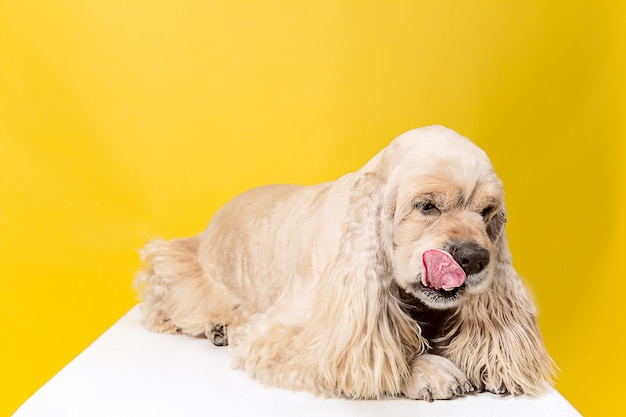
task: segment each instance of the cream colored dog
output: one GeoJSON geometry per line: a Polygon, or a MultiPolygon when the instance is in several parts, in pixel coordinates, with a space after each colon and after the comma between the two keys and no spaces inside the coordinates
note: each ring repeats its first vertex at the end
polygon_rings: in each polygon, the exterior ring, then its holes
{"type": "Polygon", "coordinates": [[[150,242],[142,253],[148,267],[138,277],[145,324],[154,331],[208,336],[217,344],[229,344],[235,364],[266,384],[331,396],[365,399],[402,395],[414,399],[447,399],[476,389],[502,393],[539,393],[551,380],[553,365],[538,331],[535,306],[513,267],[503,226],[506,220],[502,186],[486,154],[467,139],[444,127],[434,126],[412,130],[400,136],[359,170],[332,182],[307,187],[286,185],[260,187],[238,196],[219,210],[204,233],[192,238],[150,242]]]}

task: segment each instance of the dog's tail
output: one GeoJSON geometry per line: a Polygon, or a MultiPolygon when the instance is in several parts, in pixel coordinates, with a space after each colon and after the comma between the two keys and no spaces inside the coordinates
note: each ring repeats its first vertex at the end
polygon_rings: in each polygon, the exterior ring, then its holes
{"type": "Polygon", "coordinates": [[[208,292],[197,257],[199,242],[198,236],[184,239],[176,239],[168,241],[159,239],[150,241],[141,252],[142,259],[145,263],[144,269],[139,272],[135,280],[135,286],[142,301],[141,309],[143,317],[143,323],[151,330],[164,333],[182,333],[194,335],[206,334],[206,320],[202,315],[202,301],[198,302],[208,292]]]}

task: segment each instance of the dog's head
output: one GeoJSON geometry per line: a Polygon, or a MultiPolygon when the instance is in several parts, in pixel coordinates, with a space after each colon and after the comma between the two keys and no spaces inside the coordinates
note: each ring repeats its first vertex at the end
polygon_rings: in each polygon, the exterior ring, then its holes
{"type": "Polygon", "coordinates": [[[506,221],[502,185],[485,153],[469,140],[450,130],[438,125],[409,131],[397,138],[364,168],[378,175],[385,184],[384,201],[390,224],[386,233],[391,234],[390,253],[395,281],[403,289],[431,308],[444,309],[457,305],[464,295],[483,291],[492,279],[496,246],[506,221]]]}

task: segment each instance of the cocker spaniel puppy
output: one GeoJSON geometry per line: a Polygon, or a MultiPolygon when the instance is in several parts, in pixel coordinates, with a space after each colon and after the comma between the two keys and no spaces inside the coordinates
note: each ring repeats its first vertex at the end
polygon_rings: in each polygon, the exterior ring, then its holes
{"type": "Polygon", "coordinates": [[[217,212],[205,232],[191,238],[149,242],[142,254],[147,268],[137,276],[145,325],[154,331],[210,337],[215,344],[230,344],[234,365],[266,384],[329,396],[369,399],[400,395],[415,399],[446,399],[475,390],[517,394],[538,393],[552,380],[553,363],[547,353],[538,330],[535,305],[513,267],[504,229],[506,218],[502,185],[485,153],[467,139],[444,127],[432,126],[409,131],[397,138],[359,170],[335,181],[312,186],[276,185],[257,188],[239,195],[217,212]]]}

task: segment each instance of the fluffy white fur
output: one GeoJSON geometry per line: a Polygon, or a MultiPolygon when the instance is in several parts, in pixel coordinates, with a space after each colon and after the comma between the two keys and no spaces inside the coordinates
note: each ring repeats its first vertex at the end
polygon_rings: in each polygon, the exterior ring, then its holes
{"type": "Polygon", "coordinates": [[[226,331],[235,367],[242,368],[266,384],[331,396],[367,399],[396,396],[430,400],[450,398],[476,389],[502,393],[538,393],[551,381],[553,367],[538,330],[534,305],[512,265],[504,228],[505,216],[502,186],[485,153],[467,139],[444,127],[432,126],[403,133],[358,171],[331,182],[306,187],[287,185],[259,187],[237,197],[220,209],[204,232],[192,238],[151,241],[142,252],[147,267],[137,277],[145,324],[154,331],[213,337],[226,331]],[[423,286],[421,254],[428,249],[454,250],[471,246],[489,253],[489,261],[469,270],[464,286],[452,292],[437,291],[423,286]]]}

